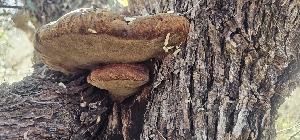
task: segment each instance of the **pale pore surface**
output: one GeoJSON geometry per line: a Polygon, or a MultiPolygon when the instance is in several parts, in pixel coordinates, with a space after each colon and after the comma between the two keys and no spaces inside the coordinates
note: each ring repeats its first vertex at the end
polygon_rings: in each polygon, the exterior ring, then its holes
{"type": "MultiPolygon", "coordinates": [[[[96,80],[88,83],[93,83],[96,85],[93,85],[101,89],[105,89],[109,91],[109,93],[117,97],[125,97],[129,96],[134,93],[140,88],[136,86],[139,85],[143,85],[148,81],[141,81],[123,80],[119,80],[105,81],[101,81],[94,79],[92,79],[92,80],[96,80]]],[[[91,80],[91,79],[89,79],[87,80],[91,80]]]]}
{"type": "Polygon", "coordinates": [[[67,35],[63,35],[58,38],[44,42],[43,45],[48,46],[53,45],[52,49],[47,49],[47,55],[40,54],[44,60],[46,59],[45,63],[56,70],[61,68],[55,68],[61,65],[65,65],[64,67],[70,68],[64,71],[77,71],[76,68],[81,69],[92,69],[102,63],[121,63],[138,62],[146,60],[155,57],[160,54],[164,53],[163,46],[163,41],[161,41],[161,45],[157,45],[159,40],[165,40],[161,38],[150,40],[132,40],[118,39],[115,37],[109,36],[105,34],[99,35],[79,35],[71,34],[67,35]],[[142,47],[133,47],[138,46],[143,43],[145,45],[142,47]],[[78,40],[75,42],[72,40],[78,40]],[[73,47],[77,45],[79,47],[73,47]],[[54,46],[54,44],[58,46],[54,46]]]}

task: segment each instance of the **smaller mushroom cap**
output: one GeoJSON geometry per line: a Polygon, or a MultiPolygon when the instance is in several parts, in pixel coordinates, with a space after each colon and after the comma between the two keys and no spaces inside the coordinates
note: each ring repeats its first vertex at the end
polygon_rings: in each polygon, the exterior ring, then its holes
{"type": "Polygon", "coordinates": [[[120,98],[124,98],[129,96],[138,91],[140,87],[149,81],[149,71],[147,67],[145,65],[141,64],[110,64],[98,68],[92,71],[88,77],[87,79],[88,83],[89,83],[101,89],[105,89],[109,91],[113,96],[120,98]]]}

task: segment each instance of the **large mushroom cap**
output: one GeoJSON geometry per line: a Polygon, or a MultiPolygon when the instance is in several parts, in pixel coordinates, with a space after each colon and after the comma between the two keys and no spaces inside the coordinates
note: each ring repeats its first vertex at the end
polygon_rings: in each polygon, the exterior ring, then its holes
{"type": "Polygon", "coordinates": [[[148,68],[144,65],[140,64],[111,64],[100,67],[99,67],[91,72],[87,79],[88,82],[93,85],[101,89],[105,89],[109,91],[110,93],[116,97],[119,97],[124,98],[134,93],[143,85],[149,81],[149,72],[148,68]]]}
{"type": "Polygon", "coordinates": [[[43,61],[54,70],[60,71],[66,74],[75,73],[79,72],[82,69],[92,69],[101,63],[127,63],[144,61],[158,56],[164,52],[163,48],[166,35],[170,32],[170,36],[168,42],[169,45],[178,45],[186,40],[188,32],[189,23],[187,19],[181,16],[174,14],[157,14],[152,16],[140,17],[130,22],[126,22],[123,16],[104,10],[90,8],[86,8],[73,11],[67,14],[56,21],[43,26],[35,33],[34,44],[35,48],[40,55],[43,61]]]}

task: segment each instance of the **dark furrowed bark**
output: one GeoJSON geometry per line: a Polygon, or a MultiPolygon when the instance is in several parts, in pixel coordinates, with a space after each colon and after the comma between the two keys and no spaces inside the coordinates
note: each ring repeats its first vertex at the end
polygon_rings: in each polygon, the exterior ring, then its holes
{"type": "MultiPolygon", "coordinates": [[[[152,93],[152,100],[149,106],[141,139],[148,139],[164,137],[170,139],[275,139],[275,116],[278,106],[282,101],[298,84],[297,76],[299,72],[298,62],[299,34],[299,3],[295,2],[281,1],[270,2],[258,1],[204,1],[197,3],[198,1],[178,1],[168,5],[177,7],[162,7],[158,12],[170,9],[180,13],[194,6],[192,10],[185,15],[191,22],[190,33],[185,47],[181,46],[179,55],[167,57],[162,63],[154,83],[154,89],[152,93]]],[[[153,10],[146,9],[152,13],[153,10]]]]}

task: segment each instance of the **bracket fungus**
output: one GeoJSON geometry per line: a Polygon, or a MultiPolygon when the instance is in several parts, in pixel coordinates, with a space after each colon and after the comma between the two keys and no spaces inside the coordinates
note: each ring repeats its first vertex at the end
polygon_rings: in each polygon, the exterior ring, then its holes
{"type": "Polygon", "coordinates": [[[92,71],[88,77],[87,80],[89,83],[101,89],[105,89],[109,91],[116,98],[122,98],[126,97],[131,94],[136,92],[139,88],[140,87],[145,84],[149,81],[149,71],[147,67],[145,65],[141,64],[110,64],[98,68],[92,71]]]}
{"type": "Polygon", "coordinates": [[[186,40],[189,28],[189,21],[184,17],[174,14],[163,13],[149,16],[139,17],[131,21],[126,21],[124,16],[104,10],[92,8],[83,8],[71,12],[63,16],[56,21],[50,23],[43,26],[36,31],[34,42],[34,46],[41,58],[51,69],[67,74],[76,74],[86,70],[93,70],[88,78],[88,81],[99,88],[106,89],[116,96],[129,96],[138,89],[136,88],[129,89],[133,81],[142,85],[150,79],[144,74],[149,73],[144,66],[133,64],[138,62],[142,62],[150,59],[159,57],[165,53],[163,48],[166,36],[168,34],[168,46],[177,46],[186,40]],[[98,76],[105,79],[102,80],[113,79],[109,84],[93,79],[98,76]],[[111,86],[115,83],[117,83],[125,87],[125,88],[111,86]],[[106,65],[99,70],[95,69],[100,65],[106,65]],[[143,71],[134,70],[137,68],[143,71]],[[118,82],[118,78],[123,79],[118,82]],[[125,63],[127,65],[121,65],[125,63]]]}

